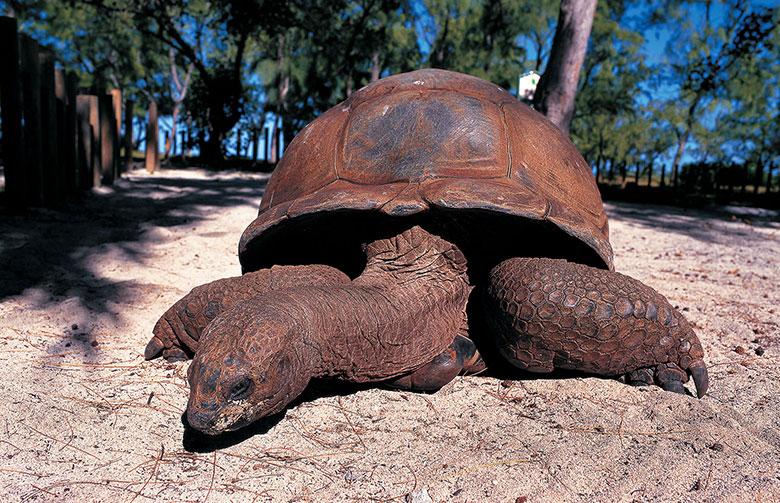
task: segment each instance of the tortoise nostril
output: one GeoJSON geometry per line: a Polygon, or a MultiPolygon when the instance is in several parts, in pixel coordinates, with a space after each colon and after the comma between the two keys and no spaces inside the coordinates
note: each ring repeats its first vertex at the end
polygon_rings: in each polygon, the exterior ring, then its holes
{"type": "Polygon", "coordinates": [[[229,399],[233,401],[245,399],[249,394],[251,387],[252,383],[251,379],[247,378],[243,378],[236,382],[232,387],[230,391],[229,399]]]}
{"type": "Polygon", "coordinates": [[[199,409],[202,410],[208,411],[212,411],[217,410],[218,406],[217,402],[212,400],[213,401],[205,401],[200,403],[199,405],[199,409]]]}
{"type": "Polygon", "coordinates": [[[189,409],[186,416],[187,422],[189,426],[199,431],[203,431],[207,429],[212,425],[214,418],[213,413],[205,411],[196,410],[189,409]]]}

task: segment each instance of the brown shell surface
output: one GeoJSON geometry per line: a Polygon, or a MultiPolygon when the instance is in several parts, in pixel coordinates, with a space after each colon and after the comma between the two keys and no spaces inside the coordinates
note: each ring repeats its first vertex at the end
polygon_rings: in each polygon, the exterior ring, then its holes
{"type": "Polygon", "coordinates": [[[609,242],[607,218],[590,168],[569,139],[552,123],[496,85],[471,76],[443,70],[427,69],[392,76],[368,85],[306,126],[291,142],[269,182],[257,217],[244,232],[238,249],[242,264],[253,261],[247,256],[257,252],[251,243],[270,230],[294,222],[298,217],[345,210],[374,211],[390,216],[408,216],[434,209],[468,209],[481,210],[552,223],[594,250],[603,263],[593,265],[613,269],[612,250],[609,242]]]}

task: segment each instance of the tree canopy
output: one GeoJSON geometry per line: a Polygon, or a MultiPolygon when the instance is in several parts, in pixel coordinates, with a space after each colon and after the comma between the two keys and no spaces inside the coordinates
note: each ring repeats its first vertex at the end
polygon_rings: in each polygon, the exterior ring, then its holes
{"type": "MultiPolygon", "coordinates": [[[[238,127],[259,133],[270,116],[288,139],[313,118],[364,85],[383,76],[427,66],[451,69],[483,77],[514,92],[518,77],[528,69],[542,73],[549,58],[560,0],[253,0],[242,2],[227,0],[20,0],[0,2],[0,6],[20,19],[21,28],[44,44],[56,47],[63,66],[78,71],[83,87],[116,86],[140,100],[155,99],[164,114],[185,117],[198,139],[202,155],[214,159],[224,155],[227,137],[238,127]]],[[[771,179],[780,149],[780,38],[778,9],[768,2],[744,2],[739,0],[673,1],[600,0],[597,7],[587,53],[580,75],[570,134],[603,181],[648,179],[657,183],[675,184],[703,166],[741,166],[739,182],[757,188],[771,179]]]]}

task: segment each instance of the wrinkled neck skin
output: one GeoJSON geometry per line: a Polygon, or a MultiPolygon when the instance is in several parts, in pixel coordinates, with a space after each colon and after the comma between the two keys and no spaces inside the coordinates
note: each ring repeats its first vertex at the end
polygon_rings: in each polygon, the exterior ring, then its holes
{"type": "Polygon", "coordinates": [[[364,273],[350,284],[331,287],[299,287],[275,292],[238,305],[216,318],[203,334],[203,340],[189,371],[191,393],[187,413],[189,423],[198,430],[211,434],[238,429],[258,419],[281,411],[301,394],[312,378],[335,378],[355,382],[375,382],[394,378],[413,371],[430,361],[447,347],[465,324],[465,308],[469,292],[465,257],[452,244],[415,227],[393,238],[374,242],[366,246],[368,261],[364,273]]]}

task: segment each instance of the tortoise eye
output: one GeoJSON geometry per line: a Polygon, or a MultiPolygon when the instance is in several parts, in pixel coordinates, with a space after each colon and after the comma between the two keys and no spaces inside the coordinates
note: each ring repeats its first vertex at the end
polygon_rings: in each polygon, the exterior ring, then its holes
{"type": "Polygon", "coordinates": [[[236,401],[244,399],[248,396],[251,389],[252,383],[251,379],[247,378],[243,378],[236,382],[232,387],[230,391],[229,400],[236,401]]]}

